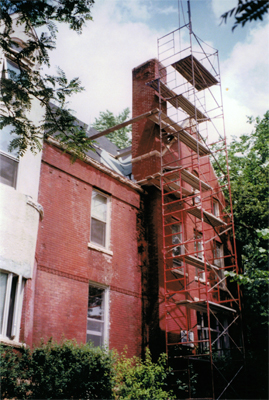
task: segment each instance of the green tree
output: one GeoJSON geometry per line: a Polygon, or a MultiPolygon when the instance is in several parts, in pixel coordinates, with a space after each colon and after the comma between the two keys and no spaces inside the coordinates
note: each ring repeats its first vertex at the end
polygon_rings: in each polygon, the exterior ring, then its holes
{"type": "Polygon", "coordinates": [[[28,147],[34,152],[40,149],[40,139],[53,136],[62,142],[68,150],[72,150],[80,156],[91,147],[90,141],[86,140],[86,131],[77,125],[76,119],[72,114],[66,103],[67,98],[73,94],[81,92],[83,89],[78,78],[68,80],[64,72],[60,68],[56,75],[42,75],[40,68],[29,68],[29,66],[36,64],[49,66],[49,52],[55,48],[55,41],[57,34],[57,22],[68,24],[71,29],[80,34],[86,21],[91,20],[91,10],[94,0],[59,0],[55,1],[45,0],[33,0],[29,1],[21,0],[0,0],[1,17],[0,47],[7,59],[13,61],[17,67],[15,71],[9,68],[5,71],[1,71],[1,88],[0,129],[12,124],[12,132],[15,136],[11,143],[11,148],[16,148],[22,156],[28,147]],[[28,115],[33,98],[38,100],[44,110],[44,119],[37,125],[33,124],[28,115]],[[20,47],[13,37],[15,24],[23,31],[27,38],[20,47]],[[33,29],[43,27],[44,31],[38,37],[33,29]],[[17,19],[12,19],[15,14],[17,19]]]}
{"type": "Polygon", "coordinates": [[[259,19],[259,20],[263,20],[264,15],[268,12],[269,4],[268,0],[238,0],[237,6],[226,12],[221,16],[223,22],[227,22],[228,18],[234,15],[235,21],[234,26],[233,24],[232,30],[234,30],[237,26],[241,24],[243,28],[247,21],[248,22],[259,19]]]}
{"type": "Polygon", "coordinates": [[[125,352],[119,356],[116,357],[115,370],[116,384],[114,390],[114,395],[117,400],[121,400],[134,399],[138,400],[167,399],[174,399],[175,397],[172,391],[167,390],[167,380],[169,373],[166,366],[167,356],[162,353],[157,363],[153,363],[151,357],[149,349],[146,349],[146,353],[144,361],[137,357],[127,358],[125,352]]]}
{"type": "MultiPolygon", "coordinates": [[[[100,132],[119,124],[120,124],[128,120],[130,112],[129,108],[125,108],[122,112],[115,116],[113,113],[108,110],[104,112],[100,112],[99,118],[95,118],[95,123],[94,121],[93,127],[100,132]]],[[[131,126],[127,126],[108,134],[107,136],[111,142],[118,146],[121,149],[127,147],[131,145],[131,140],[128,135],[131,130],[131,126]]]]}
{"type": "Polygon", "coordinates": [[[138,357],[127,358],[125,352],[120,356],[115,352],[88,344],[77,344],[75,340],[63,340],[60,344],[50,339],[47,344],[43,343],[32,350],[23,346],[16,351],[9,346],[1,344],[0,349],[1,363],[0,368],[1,390],[2,397],[8,399],[114,399],[139,399],[143,400],[162,399],[171,399],[175,398],[172,391],[167,390],[167,379],[170,373],[166,366],[167,358],[165,354],[161,355],[157,363],[153,363],[148,349],[144,362],[138,357]]]}
{"type": "MultiPolygon", "coordinates": [[[[243,272],[237,276],[232,273],[227,273],[231,280],[236,281],[241,287],[243,291],[243,316],[245,327],[245,340],[248,365],[253,376],[249,381],[252,392],[249,398],[267,398],[266,390],[267,386],[268,356],[268,293],[269,275],[268,268],[269,256],[268,252],[269,248],[269,231],[268,227],[269,209],[268,205],[269,195],[269,187],[268,183],[269,173],[269,111],[267,111],[263,118],[249,118],[248,122],[255,125],[254,129],[250,135],[243,135],[238,139],[234,138],[228,148],[229,168],[236,238],[241,247],[239,256],[242,260],[243,272]]],[[[219,152],[218,162],[223,167],[226,157],[219,152]]]]}
{"type": "Polygon", "coordinates": [[[111,399],[113,395],[114,378],[113,359],[112,352],[102,348],[94,347],[90,344],[78,344],[74,341],[66,340],[59,344],[51,340],[46,345],[44,343],[32,350],[23,346],[16,353],[11,347],[2,345],[0,347],[1,363],[0,373],[1,381],[1,393],[4,399],[12,399],[111,399]]]}

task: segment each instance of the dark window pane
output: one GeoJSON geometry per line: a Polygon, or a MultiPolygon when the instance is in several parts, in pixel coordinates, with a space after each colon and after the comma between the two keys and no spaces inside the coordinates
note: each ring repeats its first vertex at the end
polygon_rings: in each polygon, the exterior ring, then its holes
{"type": "Polygon", "coordinates": [[[98,244],[104,247],[105,247],[106,243],[105,239],[106,233],[106,223],[100,221],[93,218],[91,220],[91,242],[98,244]]]}
{"type": "Polygon", "coordinates": [[[92,334],[87,333],[87,342],[91,341],[93,344],[93,345],[97,347],[97,346],[101,347],[103,343],[102,344],[103,339],[102,341],[102,336],[96,336],[92,334]]]}
{"type": "Polygon", "coordinates": [[[87,341],[92,341],[95,346],[99,346],[103,345],[104,339],[104,289],[92,286],[90,286],[89,289],[88,305],[87,326],[87,341]]]}
{"type": "Polygon", "coordinates": [[[103,320],[103,297],[104,289],[102,289],[95,287],[91,287],[90,285],[89,289],[88,310],[88,317],[90,318],[99,320],[103,320]]]}
{"type": "Polygon", "coordinates": [[[2,331],[2,326],[3,316],[5,301],[6,289],[7,285],[7,281],[8,275],[4,273],[1,272],[0,275],[0,334],[2,331]]]}
{"type": "Polygon", "coordinates": [[[87,323],[87,331],[93,331],[100,334],[103,334],[103,330],[104,322],[99,320],[91,319],[88,318],[87,323]]]}
{"type": "Polygon", "coordinates": [[[7,126],[3,127],[0,132],[0,150],[1,150],[6,153],[13,155],[15,158],[18,154],[18,150],[14,149],[11,151],[9,151],[9,146],[12,139],[14,139],[15,136],[13,135],[12,137],[11,132],[13,128],[12,124],[7,126]]]}
{"type": "Polygon", "coordinates": [[[96,192],[93,192],[92,203],[92,216],[96,217],[96,218],[105,222],[107,217],[107,198],[103,196],[96,192]]]}
{"type": "Polygon", "coordinates": [[[0,182],[13,187],[16,187],[16,180],[17,176],[18,162],[2,154],[0,154],[0,182]]]}
{"type": "Polygon", "coordinates": [[[17,76],[20,75],[20,70],[17,64],[16,64],[9,60],[7,60],[7,66],[8,78],[11,79],[15,77],[13,76],[17,76]]]}
{"type": "Polygon", "coordinates": [[[18,284],[18,277],[16,276],[14,276],[12,280],[12,284],[10,298],[9,310],[7,328],[7,337],[11,338],[12,325],[14,312],[15,301],[17,282],[18,284]]]}

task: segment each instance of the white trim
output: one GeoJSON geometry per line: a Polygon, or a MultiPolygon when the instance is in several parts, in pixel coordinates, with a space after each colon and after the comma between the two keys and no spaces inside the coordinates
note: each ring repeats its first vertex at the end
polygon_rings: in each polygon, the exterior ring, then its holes
{"type": "MultiPolygon", "coordinates": [[[[110,252],[110,248],[111,246],[110,242],[111,236],[111,204],[112,204],[111,200],[111,196],[106,194],[103,192],[97,189],[93,188],[92,190],[91,203],[91,222],[93,218],[102,222],[105,223],[105,246],[96,243],[91,241],[92,226],[90,226],[90,241],[88,245],[92,246],[97,250],[102,252],[101,248],[102,249],[106,250],[103,252],[110,252]],[[95,216],[92,214],[93,198],[93,193],[97,193],[107,199],[106,206],[106,221],[99,219],[95,216]]],[[[108,253],[111,255],[114,253],[108,253]]]]}
{"type": "Polygon", "coordinates": [[[7,282],[5,299],[5,303],[3,311],[3,315],[2,326],[1,335],[2,337],[6,337],[6,335],[3,335],[2,332],[6,332],[7,330],[8,311],[9,307],[9,303],[11,288],[12,279],[13,275],[12,273],[7,273],[7,282]]]}
{"type": "Polygon", "coordinates": [[[2,332],[5,332],[6,334],[7,329],[8,315],[10,299],[11,289],[13,275],[12,273],[8,273],[6,289],[5,299],[5,303],[3,313],[3,317],[1,334],[2,337],[6,337],[6,335],[4,334],[2,334],[2,332]]]}
{"type": "MultiPolygon", "coordinates": [[[[195,276],[195,281],[198,282],[198,281],[204,284],[206,284],[206,280],[202,278],[200,278],[197,276],[195,276]]],[[[209,286],[209,282],[207,282],[208,287],[209,286]]],[[[203,272],[204,274],[206,273],[204,272],[203,272]]]]}
{"type": "Polygon", "coordinates": [[[103,247],[97,245],[90,242],[88,243],[88,247],[97,251],[113,256],[113,251],[107,249],[103,247]]]}
{"type": "Polygon", "coordinates": [[[104,317],[104,345],[109,346],[109,330],[110,312],[110,306],[109,308],[110,300],[110,291],[108,287],[105,288],[104,301],[105,312],[104,317]]]}
{"type": "MultiPolygon", "coordinates": [[[[103,345],[108,347],[109,345],[109,324],[110,310],[109,306],[110,302],[110,290],[108,286],[96,282],[90,281],[89,282],[89,286],[95,287],[104,290],[104,295],[103,299],[104,305],[103,303],[104,309],[104,318],[102,322],[103,322],[103,333],[104,331],[103,338],[103,345]]],[[[88,330],[86,326],[86,336],[87,334],[92,332],[92,333],[97,336],[102,336],[97,334],[99,332],[88,330]]],[[[87,317],[87,321],[92,319],[87,317]]]]}
{"type": "MultiPolygon", "coordinates": [[[[194,234],[194,244],[195,256],[201,260],[204,261],[204,246],[203,235],[201,232],[195,231],[194,234]]],[[[198,282],[205,283],[206,281],[206,277],[205,270],[201,273],[199,273],[199,269],[197,267],[196,270],[196,274],[195,279],[196,277],[198,282]]]]}
{"type": "Polygon", "coordinates": [[[0,154],[8,158],[12,159],[12,160],[17,162],[18,164],[19,162],[19,158],[15,156],[0,149],[0,154]]]}
{"type": "Polygon", "coordinates": [[[0,343],[4,343],[3,344],[11,346],[15,348],[26,347],[27,345],[25,343],[19,342],[15,340],[12,340],[2,336],[1,334],[0,336],[0,343]]]}
{"type": "Polygon", "coordinates": [[[213,208],[212,210],[212,214],[217,217],[220,217],[220,204],[219,200],[213,197],[212,208],[213,208]],[[216,205],[216,210],[215,208],[216,205]]]}
{"type": "Polygon", "coordinates": [[[2,329],[0,333],[0,341],[7,341],[11,343],[15,342],[19,345],[20,326],[23,301],[24,281],[22,275],[18,275],[2,270],[1,272],[7,275],[7,279],[6,292],[4,302],[5,302],[4,306],[3,313],[2,329]],[[19,277],[16,285],[13,314],[12,318],[11,327],[11,339],[6,335],[7,331],[7,327],[9,314],[10,299],[13,279],[15,277],[19,277]]]}
{"type": "Polygon", "coordinates": [[[18,316],[19,304],[22,281],[22,277],[21,274],[18,278],[18,281],[16,286],[15,295],[15,301],[13,314],[11,330],[11,338],[13,338],[14,339],[18,330],[18,320],[17,322],[18,316]]]}
{"type": "MultiPolygon", "coordinates": [[[[144,193],[144,190],[135,182],[125,177],[114,171],[113,171],[104,165],[93,159],[89,156],[86,155],[84,161],[87,164],[91,165],[102,172],[110,176],[140,193],[144,193]]],[[[66,146],[59,142],[55,139],[50,137],[46,139],[46,142],[61,149],[65,149],[66,151],[66,146]]],[[[67,153],[70,154],[74,154],[73,150],[68,150],[67,153]]],[[[139,208],[139,206],[134,205],[135,208],[139,208]]]]}
{"type": "Polygon", "coordinates": [[[226,291],[226,281],[224,273],[225,262],[224,261],[224,248],[223,243],[216,240],[214,240],[214,250],[213,254],[214,258],[214,265],[215,265],[219,268],[218,272],[219,282],[218,280],[218,285],[220,289],[226,291]]]}

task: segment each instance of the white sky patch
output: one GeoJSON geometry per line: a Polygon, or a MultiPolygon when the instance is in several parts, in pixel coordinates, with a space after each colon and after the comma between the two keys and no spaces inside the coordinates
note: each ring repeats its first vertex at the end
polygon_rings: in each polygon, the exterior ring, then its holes
{"type": "Polygon", "coordinates": [[[147,2],[143,0],[128,1],[124,0],[109,0],[111,1],[103,0],[99,0],[98,7],[102,7],[101,13],[105,7],[109,4],[109,8],[112,8],[114,12],[117,10],[118,16],[122,21],[122,22],[130,20],[134,20],[138,19],[144,21],[148,20],[150,18],[150,14],[147,2]]]}
{"type": "Polygon", "coordinates": [[[159,7],[155,8],[155,10],[154,11],[159,14],[170,15],[168,14],[178,13],[178,9],[177,7],[169,6],[167,7],[161,8],[159,7]]]}
{"type": "Polygon", "coordinates": [[[109,110],[117,114],[127,107],[132,108],[132,69],[149,59],[157,57],[157,33],[149,29],[147,25],[142,22],[131,22],[123,18],[116,1],[106,1],[107,7],[102,0],[103,6],[95,7],[94,22],[89,22],[81,35],[71,32],[68,27],[62,26],[59,31],[57,43],[57,50],[52,53],[51,62],[52,67],[59,65],[66,73],[68,78],[79,77],[86,90],[82,93],[74,96],[69,106],[76,111],[76,116],[84,122],[92,124],[101,111],[109,110]]]}
{"type": "Polygon", "coordinates": [[[230,10],[236,6],[237,6],[238,2],[237,0],[211,0],[211,4],[213,12],[219,24],[220,17],[222,14],[230,10]]]}
{"type": "Polygon", "coordinates": [[[243,115],[262,117],[268,108],[269,78],[269,56],[268,58],[269,40],[268,34],[269,28],[269,24],[261,28],[256,27],[251,30],[244,43],[237,43],[234,48],[229,59],[222,63],[221,69],[222,75],[222,83],[226,121],[226,126],[232,135],[237,131],[242,133],[246,133],[252,130],[251,126],[242,120],[243,115]],[[240,130],[238,125],[240,120],[244,127],[244,131],[240,130]],[[236,130],[232,133],[231,130],[236,130]]]}
{"type": "MultiPolygon", "coordinates": [[[[152,58],[157,58],[157,39],[173,30],[177,14],[177,1],[125,0],[97,0],[92,9],[93,21],[88,22],[81,36],[71,31],[64,24],[60,26],[57,42],[57,49],[51,53],[51,67],[60,66],[66,73],[68,78],[79,77],[85,89],[83,93],[73,96],[69,107],[76,111],[76,117],[88,124],[92,124],[99,115],[100,111],[111,110],[115,115],[121,112],[127,107],[132,108],[132,69],[152,58]],[[163,28],[162,20],[171,21],[172,26],[163,28]]],[[[237,0],[191,0],[192,15],[198,14],[201,24],[193,27],[195,33],[199,27],[199,37],[203,38],[203,29],[209,26],[212,32],[211,45],[217,49],[219,45],[219,38],[229,46],[230,59],[222,60],[220,67],[221,72],[227,137],[252,131],[252,127],[246,123],[246,115],[263,116],[268,106],[269,80],[268,25],[260,27],[259,23],[254,22],[248,25],[253,27],[250,31],[240,27],[245,34],[240,42],[235,43],[238,37],[233,34],[219,34],[224,31],[210,18],[203,24],[208,15],[207,10],[203,3],[211,5],[218,23],[220,15],[237,4],[237,0]]],[[[183,43],[188,39],[187,35],[181,38],[183,43]]]]}

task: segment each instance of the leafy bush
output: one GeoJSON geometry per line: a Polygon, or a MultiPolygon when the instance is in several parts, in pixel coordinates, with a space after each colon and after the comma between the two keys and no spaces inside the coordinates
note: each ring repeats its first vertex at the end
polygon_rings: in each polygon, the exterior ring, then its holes
{"type": "Polygon", "coordinates": [[[112,390],[114,384],[113,377],[113,362],[112,353],[104,349],[96,348],[89,344],[83,344],[79,345],[74,341],[65,340],[63,343],[59,344],[51,340],[47,344],[43,344],[32,351],[23,347],[17,353],[5,346],[1,346],[1,356],[2,360],[1,367],[2,398],[45,399],[65,399],[69,398],[82,399],[109,399],[113,397],[112,390]]]}
{"type": "Polygon", "coordinates": [[[167,358],[165,353],[161,355],[157,363],[153,363],[151,357],[150,352],[147,348],[145,361],[142,361],[139,357],[126,358],[126,351],[120,356],[116,355],[115,371],[116,373],[116,384],[114,391],[115,398],[119,400],[135,399],[139,400],[140,399],[146,400],[173,399],[175,398],[172,391],[165,390],[167,387],[167,379],[170,372],[167,370],[166,363],[167,358]]]}
{"type": "Polygon", "coordinates": [[[23,399],[110,399],[122,400],[135,399],[151,400],[174,399],[173,392],[167,389],[167,379],[171,374],[166,365],[167,358],[165,354],[161,355],[157,363],[152,362],[150,351],[146,351],[145,362],[138,357],[126,358],[126,352],[119,356],[116,352],[86,344],[78,344],[74,341],[66,340],[59,344],[51,340],[46,344],[42,343],[40,347],[31,350],[25,347],[16,350],[4,345],[0,345],[1,367],[1,390],[2,398],[23,399]]]}

